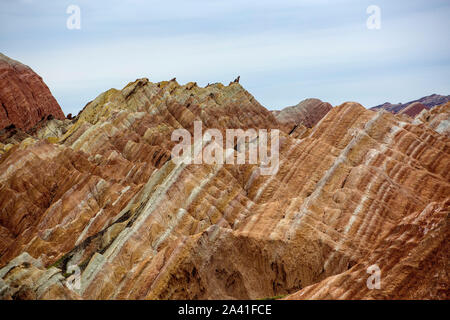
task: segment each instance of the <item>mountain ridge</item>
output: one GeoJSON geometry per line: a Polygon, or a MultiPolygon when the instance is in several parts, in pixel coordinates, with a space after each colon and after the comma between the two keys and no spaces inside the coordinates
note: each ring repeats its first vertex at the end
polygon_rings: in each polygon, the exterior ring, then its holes
{"type": "Polygon", "coordinates": [[[433,94],[414,100],[404,103],[400,103],[394,104],[387,102],[370,108],[371,110],[384,109],[394,113],[398,113],[410,105],[418,102],[424,105],[428,110],[436,106],[441,105],[449,101],[450,101],[450,95],[444,96],[446,95],[433,94]]]}
{"type": "Polygon", "coordinates": [[[154,83],[142,77],[120,89],[110,89],[91,101],[74,120],[58,122],[49,119],[30,135],[10,142],[0,157],[0,299],[257,299],[285,295],[290,299],[448,299],[448,220],[450,212],[450,143],[447,105],[423,111],[417,118],[370,110],[355,102],[347,102],[329,109],[321,118],[316,113],[300,119],[314,119],[310,128],[296,118],[294,128],[287,127],[237,82],[199,87],[194,81],[181,86],[175,79],[154,83]],[[223,134],[227,128],[279,130],[279,170],[272,176],[260,175],[259,164],[197,164],[175,163],[169,154],[175,144],[171,139],[173,130],[183,128],[193,133],[195,121],[200,121],[204,128],[216,128],[223,134]],[[367,266],[377,264],[381,271],[381,288],[373,292],[366,286],[367,266]],[[79,287],[68,285],[73,270],[78,270],[79,287]]]}
{"type": "Polygon", "coordinates": [[[29,67],[0,53],[0,129],[7,127],[12,125],[20,129],[28,130],[41,120],[49,116],[52,116],[57,119],[61,120],[65,119],[64,113],[46,85],[40,76],[38,75],[29,67]]]}

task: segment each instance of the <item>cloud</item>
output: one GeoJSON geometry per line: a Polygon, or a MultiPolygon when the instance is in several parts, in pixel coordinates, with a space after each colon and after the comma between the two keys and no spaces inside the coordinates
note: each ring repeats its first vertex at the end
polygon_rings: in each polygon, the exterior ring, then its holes
{"type": "MultiPolygon", "coordinates": [[[[171,2],[171,6],[153,2],[135,0],[126,6],[120,1],[105,2],[79,1],[82,17],[82,31],[65,30],[65,3],[60,4],[57,10],[46,1],[37,9],[41,16],[28,12],[21,15],[23,23],[16,31],[0,34],[11,39],[6,47],[5,53],[31,66],[42,76],[66,111],[75,113],[99,93],[112,87],[120,88],[139,77],[148,77],[153,81],[167,80],[175,76],[181,82],[196,81],[202,84],[219,81],[227,83],[239,75],[245,87],[264,105],[271,108],[279,108],[313,96],[338,104],[346,100],[356,100],[367,106],[391,99],[415,98],[418,92],[433,92],[440,88],[448,88],[449,81],[443,77],[444,71],[448,73],[450,44],[445,41],[450,24],[447,18],[450,13],[450,6],[437,1],[432,6],[425,1],[409,1],[402,4],[380,1],[382,12],[382,30],[375,31],[366,29],[366,8],[371,2],[339,1],[327,6],[326,1],[267,1],[249,2],[205,0],[171,2]],[[409,87],[406,75],[415,79],[428,78],[428,82],[412,81],[414,86],[409,87]],[[34,37],[17,37],[32,33],[33,25],[38,29],[34,37]],[[40,26],[46,14],[49,18],[40,26]],[[48,37],[38,36],[40,31],[48,37]]],[[[14,30],[14,22],[7,21],[10,30],[14,30]]]]}

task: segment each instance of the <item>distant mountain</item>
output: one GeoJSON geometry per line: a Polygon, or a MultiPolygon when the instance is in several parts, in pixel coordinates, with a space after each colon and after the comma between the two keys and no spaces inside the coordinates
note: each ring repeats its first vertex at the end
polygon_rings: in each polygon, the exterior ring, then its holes
{"type": "Polygon", "coordinates": [[[426,109],[430,109],[436,106],[441,105],[449,101],[450,101],[450,95],[445,96],[436,94],[434,94],[415,100],[405,103],[400,103],[394,104],[387,102],[383,104],[370,108],[372,110],[380,109],[384,109],[393,113],[398,113],[410,105],[414,103],[418,102],[424,105],[426,109]]]}
{"type": "Polygon", "coordinates": [[[332,109],[332,105],[327,102],[322,102],[321,100],[317,99],[310,98],[302,101],[298,104],[294,106],[287,107],[281,110],[272,111],[273,114],[281,124],[290,127],[290,131],[297,125],[301,124],[308,128],[312,128],[316,124],[332,109]]]}
{"type": "Polygon", "coordinates": [[[424,110],[430,109],[429,108],[420,102],[415,102],[411,104],[410,104],[406,107],[401,110],[400,110],[399,114],[405,114],[409,116],[414,118],[415,116],[424,110]]]}

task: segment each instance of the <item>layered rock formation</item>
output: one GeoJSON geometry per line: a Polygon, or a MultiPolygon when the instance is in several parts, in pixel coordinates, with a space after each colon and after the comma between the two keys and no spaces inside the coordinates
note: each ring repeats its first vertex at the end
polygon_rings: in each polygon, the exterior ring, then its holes
{"type": "Polygon", "coordinates": [[[328,111],[322,120],[306,131],[296,128],[280,132],[279,170],[274,175],[262,176],[258,165],[215,165],[174,163],[169,152],[176,143],[170,139],[174,129],[185,128],[193,134],[193,121],[201,121],[204,128],[216,128],[224,132],[226,128],[287,129],[278,120],[235,81],[229,85],[215,84],[202,88],[193,83],[180,85],[175,81],[153,83],[146,79],[140,79],[119,90],[109,90],[87,105],[75,122],[51,140],[32,136],[12,145],[0,158],[0,283],[0,298],[111,299],[258,299],[290,294],[289,298],[448,298],[448,224],[450,193],[450,139],[430,125],[432,120],[403,119],[384,111],[370,111],[356,103],[345,103],[328,111]],[[364,286],[368,276],[366,267],[377,263],[382,272],[381,288],[373,291],[364,286]],[[72,287],[66,283],[73,270],[80,270],[80,287],[72,287]]]}
{"type": "Polygon", "coordinates": [[[437,132],[445,135],[450,138],[450,102],[443,105],[434,108],[428,111],[424,110],[419,114],[415,117],[414,124],[424,123],[426,124],[437,132]]]}
{"type": "Polygon", "coordinates": [[[449,300],[449,284],[448,263],[450,259],[450,246],[448,240],[450,236],[449,228],[450,200],[442,202],[433,202],[427,205],[424,209],[404,218],[381,239],[377,243],[372,251],[347,271],[328,278],[314,285],[308,287],[287,297],[286,299],[438,299],[449,300]],[[371,274],[373,266],[380,269],[380,289],[370,289],[367,283],[371,274]]]}
{"type": "Polygon", "coordinates": [[[27,131],[24,131],[13,126],[9,126],[1,130],[0,131],[0,155],[6,152],[16,145],[28,138],[35,139],[44,139],[50,142],[57,142],[62,135],[66,133],[68,128],[72,125],[72,121],[68,119],[61,120],[55,119],[51,115],[40,121],[33,127],[27,131]]]}
{"type": "Polygon", "coordinates": [[[428,96],[415,100],[405,103],[401,103],[393,104],[388,102],[371,108],[371,110],[378,110],[382,109],[396,114],[401,112],[404,109],[415,103],[420,103],[428,109],[432,109],[433,107],[438,106],[450,101],[450,95],[443,95],[433,94],[428,96]]]}
{"type": "Polygon", "coordinates": [[[405,108],[400,111],[399,114],[402,114],[407,115],[413,118],[424,110],[428,109],[426,107],[426,106],[419,102],[416,102],[409,105],[405,108]]]}
{"type": "Polygon", "coordinates": [[[305,99],[295,106],[287,107],[279,111],[273,111],[274,115],[280,124],[284,126],[289,133],[297,129],[297,127],[302,127],[311,128],[319,122],[332,108],[331,104],[322,101],[318,99],[305,99]]]}
{"type": "Polygon", "coordinates": [[[31,68],[0,53],[0,129],[13,125],[18,128],[26,131],[31,128],[37,123],[50,115],[57,119],[63,120],[65,117],[60,107],[48,88],[43,81],[31,68]]]}

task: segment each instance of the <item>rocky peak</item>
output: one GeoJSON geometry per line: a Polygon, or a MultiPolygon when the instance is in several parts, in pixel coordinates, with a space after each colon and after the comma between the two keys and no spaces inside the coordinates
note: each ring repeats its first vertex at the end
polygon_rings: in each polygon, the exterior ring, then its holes
{"type": "Polygon", "coordinates": [[[322,101],[318,99],[311,98],[309,99],[305,99],[295,106],[287,107],[279,111],[273,111],[274,116],[275,116],[279,123],[283,125],[290,132],[296,129],[297,125],[302,125],[308,128],[311,128],[321,120],[332,108],[331,104],[322,101]]]}
{"type": "Polygon", "coordinates": [[[64,114],[60,107],[41,77],[36,74],[32,69],[27,66],[0,53],[0,129],[4,128],[13,124],[16,128],[27,130],[34,126],[38,122],[50,115],[57,119],[65,119],[64,114]]]}

